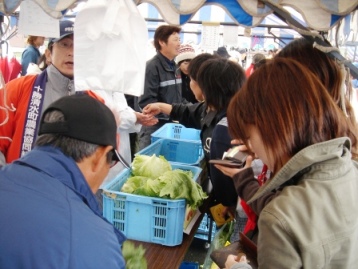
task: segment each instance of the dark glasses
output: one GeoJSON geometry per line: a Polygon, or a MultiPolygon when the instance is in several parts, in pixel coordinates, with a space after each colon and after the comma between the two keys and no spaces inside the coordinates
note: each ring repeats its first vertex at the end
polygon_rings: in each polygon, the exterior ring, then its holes
{"type": "Polygon", "coordinates": [[[118,150],[112,149],[112,160],[110,166],[111,167],[112,167],[118,163],[116,162],[118,162],[122,163],[125,168],[130,168],[130,166],[124,159],[117,151],[118,150]]]}

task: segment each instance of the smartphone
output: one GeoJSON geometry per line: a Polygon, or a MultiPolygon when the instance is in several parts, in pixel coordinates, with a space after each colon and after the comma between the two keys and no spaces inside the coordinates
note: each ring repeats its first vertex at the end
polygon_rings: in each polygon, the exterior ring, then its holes
{"type": "Polygon", "coordinates": [[[241,168],[245,166],[247,156],[250,155],[246,152],[240,151],[239,150],[237,146],[232,148],[231,149],[224,153],[223,158],[224,159],[210,160],[209,163],[222,165],[230,167],[241,168]]]}
{"type": "Polygon", "coordinates": [[[208,163],[222,165],[227,167],[234,168],[240,168],[244,167],[245,163],[242,163],[234,161],[218,159],[213,159],[208,161],[210,162],[208,163]]]}

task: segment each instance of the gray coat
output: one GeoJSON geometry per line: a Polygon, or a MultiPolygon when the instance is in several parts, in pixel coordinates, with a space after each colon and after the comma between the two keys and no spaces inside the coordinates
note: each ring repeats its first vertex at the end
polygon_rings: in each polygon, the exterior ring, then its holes
{"type": "Polygon", "coordinates": [[[334,269],[355,268],[358,263],[358,212],[358,164],[351,159],[349,138],[339,138],[309,146],[298,153],[270,180],[253,196],[249,203],[291,181],[291,183],[284,187],[263,209],[259,216],[258,261],[260,268],[307,268],[311,269],[316,268],[334,269]]]}

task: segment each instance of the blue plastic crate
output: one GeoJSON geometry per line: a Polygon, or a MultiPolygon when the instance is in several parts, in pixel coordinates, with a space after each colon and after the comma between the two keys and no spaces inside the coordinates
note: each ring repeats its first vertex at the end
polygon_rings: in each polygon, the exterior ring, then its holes
{"type": "Polygon", "coordinates": [[[152,156],[154,153],[157,157],[160,155],[165,157],[165,159],[173,163],[183,164],[188,165],[199,165],[200,161],[204,158],[204,154],[201,142],[199,141],[185,141],[170,139],[158,139],[158,140],[136,153],[135,155],[147,155],[152,156]]]}
{"type": "Polygon", "coordinates": [[[199,263],[193,262],[182,262],[182,264],[181,264],[179,269],[199,269],[199,263]]]}
{"type": "Polygon", "coordinates": [[[166,123],[166,124],[156,131],[151,135],[151,143],[152,143],[159,139],[178,139],[184,141],[199,141],[201,142],[200,134],[200,130],[192,128],[187,128],[184,126],[180,124],[172,123],[166,123]]]}
{"type": "MultiPolygon", "coordinates": [[[[116,178],[104,187],[103,198],[103,216],[126,235],[129,239],[160,244],[168,246],[173,246],[181,244],[183,237],[183,228],[186,205],[185,199],[180,199],[174,200],[136,195],[120,192],[123,185],[131,175],[131,169],[124,169],[116,178]]],[[[172,164],[172,168],[192,171],[194,175],[193,180],[197,180],[202,168],[192,166],[172,164]]]]}
{"type": "MultiPolygon", "coordinates": [[[[195,235],[195,237],[206,241],[209,241],[209,217],[205,212],[205,214],[201,222],[195,235]]],[[[214,239],[216,231],[216,224],[214,220],[213,222],[211,238],[210,242],[214,239]]]]}

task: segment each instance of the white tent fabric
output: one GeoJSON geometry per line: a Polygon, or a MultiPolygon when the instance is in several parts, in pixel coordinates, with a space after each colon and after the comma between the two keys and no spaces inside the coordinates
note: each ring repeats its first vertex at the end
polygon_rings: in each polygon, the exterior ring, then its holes
{"type": "Polygon", "coordinates": [[[267,2],[281,7],[288,6],[293,8],[302,14],[305,19],[307,24],[310,28],[323,31],[331,28],[343,16],[351,12],[358,6],[358,0],[308,0],[304,1],[300,0],[268,0],[264,1],[252,0],[201,0],[144,0],[139,3],[149,3],[157,7],[163,18],[167,22],[171,24],[181,25],[185,23],[204,5],[219,5],[224,8],[237,24],[249,27],[257,26],[265,16],[272,13],[271,9],[263,3],[267,2]]]}
{"type": "MultiPolygon", "coordinates": [[[[269,3],[277,6],[281,8],[286,7],[291,7],[297,11],[304,17],[305,23],[309,28],[321,31],[327,31],[346,15],[358,8],[358,0],[260,0],[165,0],[133,0],[135,4],[149,3],[157,7],[164,20],[169,24],[182,25],[189,21],[202,6],[207,5],[219,5],[226,10],[230,17],[239,25],[247,27],[254,27],[260,24],[263,18],[272,12],[271,8],[265,3],[269,3]]],[[[85,2],[85,0],[33,0],[37,3],[51,16],[57,18],[61,18],[66,12],[66,10],[71,8],[79,2],[85,2]]],[[[29,1],[27,0],[2,0],[3,5],[0,5],[0,12],[6,15],[11,15],[16,9],[20,5],[21,1],[29,1]]]]}
{"type": "MultiPolygon", "coordinates": [[[[356,61],[356,49],[358,45],[357,25],[358,9],[358,0],[132,0],[137,6],[143,3],[147,3],[155,6],[163,19],[166,23],[174,25],[184,25],[192,19],[200,9],[209,6],[215,5],[219,6],[226,11],[227,15],[231,18],[233,23],[246,28],[253,28],[261,25],[264,19],[273,13],[287,23],[290,27],[304,36],[315,36],[316,39],[321,33],[317,32],[328,32],[329,36],[334,38],[328,38],[330,42],[336,46],[345,46],[348,52],[345,54],[354,55],[350,61],[356,61]]],[[[21,1],[33,1],[43,8],[46,13],[55,18],[60,18],[64,16],[77,5],[82,2],[87,2],[87,0],[0,0],[0,15],[12,15],[15,10],[19,7],[21,1]]],[[[358,76],[358,69],[348,62],[348,66],[355,77],[358,76]]],[[[339,56],[338,59],[346,61],[344,57],[339,56]]]]}

